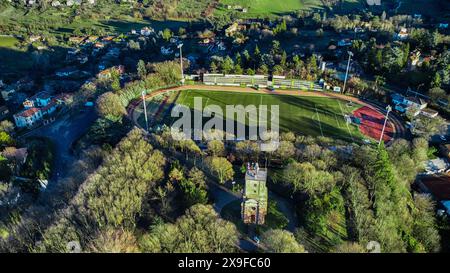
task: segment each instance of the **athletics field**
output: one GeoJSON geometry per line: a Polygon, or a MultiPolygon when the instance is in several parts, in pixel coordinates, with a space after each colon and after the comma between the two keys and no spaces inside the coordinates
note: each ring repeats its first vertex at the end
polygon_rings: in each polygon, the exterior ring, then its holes
{"type": "MultiPolygon", "coordinates": [[[[314,96],[276,95],[263,93],[193,90],[185,90],[181,91],[175,91],[161,95],[158,99],[152,98],[147,101],[147,110],[151,125],[152,126],[165,124],[169,126],[177,119],[171,117],[170,113],[174,105],[178,104],[187,106],[193,110],[195,96],[196,97],[202,98],[202,108],[211,105],[217,105],[221,108],[226,116],[225,105],[241,105],[245,106],[252,105],[267,105],[268,109],[273,105],[279,105],[279,126],[281,132],[290,131],[300,135],[323,136],[353,142],[360,142],[364,139],[368,138],[374,140],[377,136],[364,134],[366,130],[361,130],[362,126],[366,126],[365,118],[370,118],[372,124],[368,125],[374,127],[378,132],[383,120],[378,117],[371,117],[368,115],[357,115],[362,121],[362,125],[350,124],[346,122],[345,116],[350,115],[354,116],[361,109],[365,109],[361,105],[330,97],[314,96]]],[[[142,113],[137,122],[145,129],[145,122],[142,113]]],[[[207,117],[203,122],[204,125],[208,119],[207,117]]]]}

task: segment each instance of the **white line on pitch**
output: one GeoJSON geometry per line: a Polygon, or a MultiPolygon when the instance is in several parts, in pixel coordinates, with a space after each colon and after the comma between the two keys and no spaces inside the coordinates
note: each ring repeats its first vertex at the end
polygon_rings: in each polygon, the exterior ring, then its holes
{"type": "MultiPolygon", "coordinates": [[[[348,124],[346,120],[345,123],[347,127],[347,129],[350,135],[353,142],[354,142],[354,140],[353,136],[351,132],[348,124]]],[[[338,99],[338,103],[340,107],[342,115],[343,115],[343,118],[345,118],[345,115],[342,108],[340,101],[338,99]]]]}
{"type": "Polygon", "coordinates": [[[343,127],[341,126],[339,121],[338,120],[337,115],[334,113],[335,118],[337,123],[340,129],[341,128],[343,127]]]}
{"type": "Polygon", "coordinates": [[[316,105],[315,103],[315,108],[317,115],[317,116],[319,123],[319,127],[321,132],[322,138],[324,136],[323,133],[322,129],[321,124],[319,113],[317,109],[316,105]]]}

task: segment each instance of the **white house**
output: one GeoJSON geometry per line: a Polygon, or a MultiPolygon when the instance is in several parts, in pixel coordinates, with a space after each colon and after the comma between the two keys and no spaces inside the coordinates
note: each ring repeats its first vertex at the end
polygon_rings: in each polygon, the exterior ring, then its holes
{"type": "Polygon", "coordinates": [[[414,97],[405,97],[403,103],[408,107],[414,107],[420,109],[418,110],[422,110],[426,108],[428,104],[427,103],[427,102],[420,98],[414,97]]]}
{"type": "Polygon", "coordinates": [[[53,97],[46,92],[40,92],[35,95],[25,100],[23,104],[25,109],[18,113],[13,116],[17,127],[22,128],[31,126],[42,119],[46,115],[52,114],[57,109],[58,105],[64,102],[67,97],[63,94],[57,97],[53,97]]]}
{"type": "Polygon", "coordinates": [[[153,28],[145,27],[140,30],[140,34],[144,36],[149,36],[153,34],[154,33],[154,29],[153,28]]]}
{"type": "Polygon", "coordinates": [[[41,119],[42,117],[42,113],[39,108],[32,107],[34,108],[25,109],[22,111],[14,115],[14,119],[17,127],[20,128],[31,126],[41,119]]]}
{"type": "Polygon", "coordinates": [[[407,28],[402,27],[397,35],[397,38],[400,40],[404,40],[408,38],[409,36],[409,34],[407,28]]]}

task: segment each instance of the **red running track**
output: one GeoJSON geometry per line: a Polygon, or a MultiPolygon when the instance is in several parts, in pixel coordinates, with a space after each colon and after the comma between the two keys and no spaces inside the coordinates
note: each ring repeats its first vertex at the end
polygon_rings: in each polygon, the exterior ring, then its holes
{"type": "MultiPolygon", "coordinates": [[[[360,131],[365,135],[377,140],[380,138],[383,126],[385,120],[385,116],[381,113],[369,107],[365,106],[360,108],[353,113],[355,117],[359,118],[361,120],[361,124],[359,126],[360,131]]],[[[393,125],[390,121],[386,125],[385,132],[383,138],[384,142],[390,141],[393,137],[395,130],[393,125]]]]}

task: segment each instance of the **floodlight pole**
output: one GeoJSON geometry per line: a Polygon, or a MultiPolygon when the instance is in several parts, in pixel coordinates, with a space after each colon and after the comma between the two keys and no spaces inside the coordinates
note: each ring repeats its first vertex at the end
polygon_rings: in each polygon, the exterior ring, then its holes
{"type": "Polygon", "coordinates": [[[389,104],[386,108],[387,112],[382,130],[379,141],[379,144],[377,145],[380,145],[383,138],[385,129],[388,119],[389,114],[392,109],[392,108],[389,104]]]}
{"type": "Polygon", "coordinates": [[[147,112],[146,108],[145,97],[146,93],[144,89],[141,94],[142,95],[142,99],[143,103],[144,112],[146,127],[147,132],[149,131],[148,120],[147,112]]]}
{"type": "Polygon", "coordinates": [[[348,51],[349,56],[346,71],[344,82],[344,84],[343,88],[342,93],[345,93],[346,86],[349,70],[351,59],[353,55],[354,54],[350,51],[348,51]]]}
{"type": "Polygon", "coordinates": [[[177,46],[179,48],[180,52],[180,60],[181,76],[181,83],[184,84],[184,75],[183,66],[183,62],[182,49],[183,45],[182,43],[177,46]]]}

